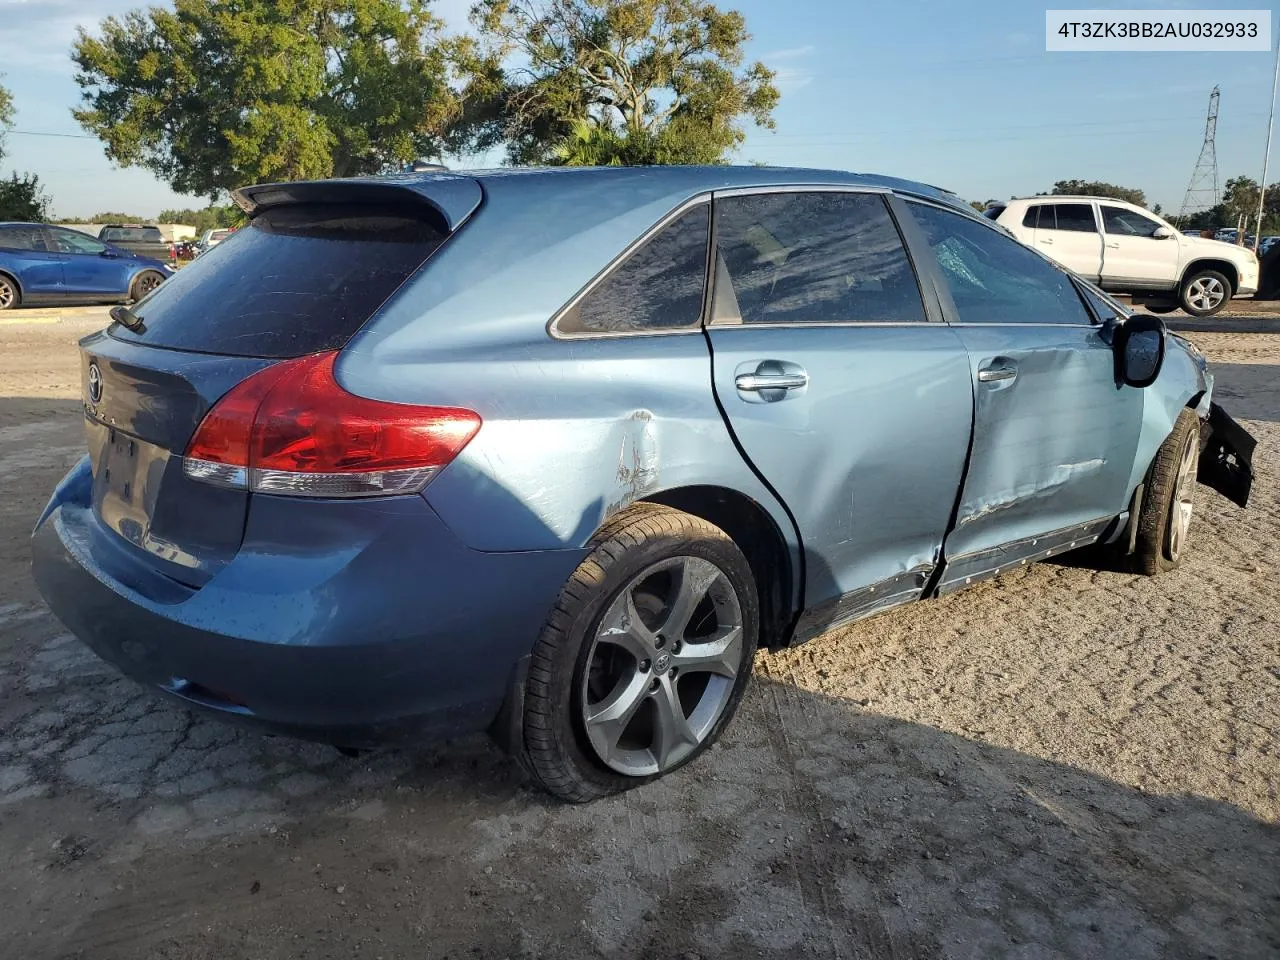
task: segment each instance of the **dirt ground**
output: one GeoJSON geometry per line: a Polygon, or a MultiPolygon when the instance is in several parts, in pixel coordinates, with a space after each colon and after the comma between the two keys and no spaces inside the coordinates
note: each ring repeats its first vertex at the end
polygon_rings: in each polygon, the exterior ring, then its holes
{"type": "Polygon", "coordinates": [[[482,737],[437,748],[347,758],[330,749],[236,731],[151,698],[83,650],[44,609],[29,579],[27,534],[55,482],[81,450],[75,345],[94,319],[0,328],[0,748],[0,957],[208,960],[307,958],[699,957],[1228,958],[1280,957],[1280,595],[1280,489],[1280,322],[1201,324],[1192,336],[1215,362],[1219,396],[1259,438],[1253,506],[1244,512],[1202,488],[1190,561],[1180,570],[1154,579],[1091,569],[1081,561],[1042,565],[832,633],[793,651],[758,657],[756,681],[721,746],[664,782],[590,807],[561,807],[539,793],[482,737]]]}

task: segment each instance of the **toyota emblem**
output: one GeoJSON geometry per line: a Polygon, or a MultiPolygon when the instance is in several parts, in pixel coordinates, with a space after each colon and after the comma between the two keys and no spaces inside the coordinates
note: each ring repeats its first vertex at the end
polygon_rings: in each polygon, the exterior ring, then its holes
{"type": "Polygon", "coordinates": [[[88,370],[88,395],[90,402],[96,405],[101,401],[102,395],[102,379],[100,369],[96,363],[90,363],[88,370]]]}

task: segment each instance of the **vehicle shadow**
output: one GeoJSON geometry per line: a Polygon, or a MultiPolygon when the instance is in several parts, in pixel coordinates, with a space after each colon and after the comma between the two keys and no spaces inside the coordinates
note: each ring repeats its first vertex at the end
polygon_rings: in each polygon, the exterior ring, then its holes
{"type": "MultiPolygon", "coordinates": [[[[1088,769],[983,739],[896,717],[796,679],[772,653],[757,657],[758,675],[720,746],[669,778],[588,806],[561,806],[533,788],[513,762],[482,736],[434,748],[393,748],[348,759],[332,749],[236,729],[155,698],[96,659],[59,627],[25,582],[25,535],[62,469],[77,429],[74,401],[59,402],[49,421],[30,418],[49,401],[0,401],[0,430],[19,425],[42,449],[0,452],[15,491],[3,516],[7,548],[0,597],[0,862],[0,899],[19,906],[0,915],[0,936],[29,956],[93,958],[408,955],[499,957],[1062,957],[1275,956],[1280,949],[1280,829],[1229,803],[1187,793],[1147,793],[1088,769]]],[[[839,642],[874,643],[879,627],[873,620],[844,632],[839,642]]]]}

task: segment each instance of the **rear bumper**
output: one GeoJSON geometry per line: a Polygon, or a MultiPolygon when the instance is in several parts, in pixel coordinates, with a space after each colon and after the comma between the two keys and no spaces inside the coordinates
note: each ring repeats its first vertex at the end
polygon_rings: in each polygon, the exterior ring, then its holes
{"type": "Polygon", "coordinates": [[[53,613],[83,642],[130,677],[205,710],[288,734],[354,746],[401,738],[438,739],[486,729],[498,714],[516,663],[531,649],[559,590],[583,554],[575,550],[485,554],[463,546],[421,497],[337,502],[255,497],[241,551],[213,580],[197,591],[168,579],[94,517],[88,503],[87,462],[80,463],[59,487],[33,535],[33,574],[53,613]]]}

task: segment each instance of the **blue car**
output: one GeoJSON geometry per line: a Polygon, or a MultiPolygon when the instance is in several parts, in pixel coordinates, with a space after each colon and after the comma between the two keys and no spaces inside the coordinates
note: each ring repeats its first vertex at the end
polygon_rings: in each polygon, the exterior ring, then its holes
{"type": "Polygon", "coordinates": [[[24,305],[114,302],[144,297],[174,272],[168,265],[103,242],[78,231],[51,225],[9,222],[0,224],[0,311],[24,305]]]}
{"type": "Polygon", "coordinates": [[[725,729],[748,681],[756,648],[787,646],[904,603],[938,596],[1046,557],[1097,544],[1145,575],[1174,568],[1188,555],[1197,480],[1246,505],[1254,440],[1216,404],[1205,358],[1150,315],[1131,314],[941,190],[897,179],[808,170],[718,167],[438,173],[248,187],[235,194],[250,223],[81,344],[87,454],[58,485],[34,532],[34,577],[56,616],[100,655],[153,689],[226,718],[349,747],[491,730],[551,793],[578,802],[644,783],[698,757],[725,729]]]}

